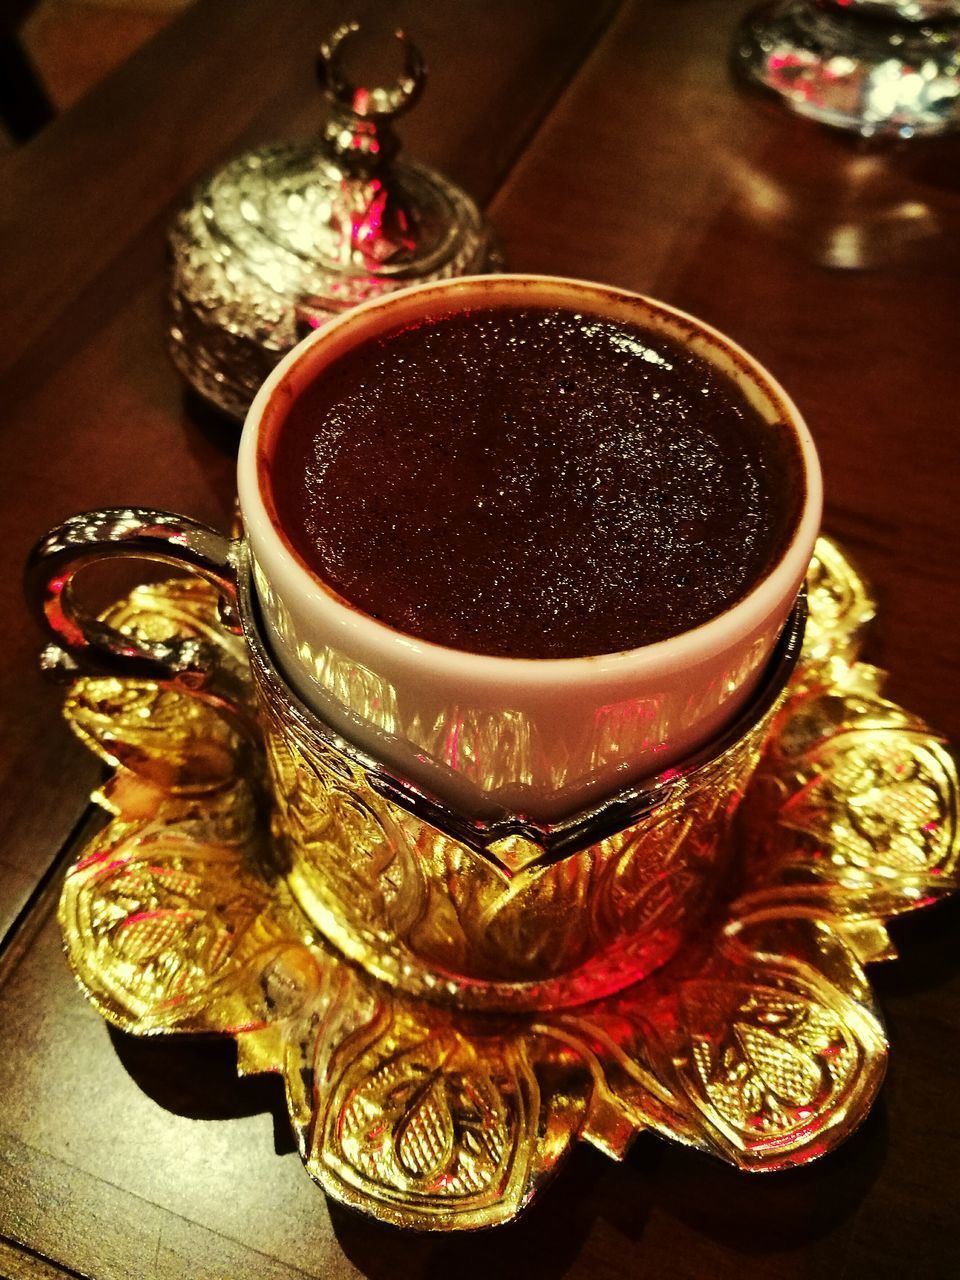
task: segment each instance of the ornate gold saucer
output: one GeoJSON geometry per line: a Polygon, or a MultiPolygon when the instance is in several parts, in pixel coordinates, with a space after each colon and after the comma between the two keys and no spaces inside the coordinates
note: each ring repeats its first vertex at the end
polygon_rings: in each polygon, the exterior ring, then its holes
{"type": "MultiPolygon", "coordinates": [[[[920,720],[881,697],[883,673],[856,660],[863,629],[874,613],[868,590],[834,544],[821,539],[808,579],[810,614],[804,652],[730,837],[737,871],[729,892],[669,964],[629,990],[578,1008],[519,1015],[466,1014],[405,996],[365,975],[316,938],[275,871],[260,769],[240,732],[209,705],[149,681],[85,677],[73,681],[64,710],[73,729],[113,770],[93,799],[111,816],[66,878],[59,912],[68,957],[85,993],[108,1021],[134,1035],[224,1033],[235,1037],[242,1073],[277,1072],[283,1076],[290,1117],[307,1171],[335,1199],[396,1224],[422,1229],[463,1230],[506,1222],[529,1203],[580,1138],[619,1159],[643,1129],[712,1153],[744,1170],[773,1170],[807,1162],[833,1148],[863,1120],[881,1084],[888,1050],[863,964],[895,957],[885,923],[958,887],[957,775],[947,748],[920,720]]],[[[193,580],[139,588],[109,612],[111,623],[159,639],[185,634],[213,643],[235,676],[245,674],[242,641],[220,628],[213,588],[193,580]]]]}

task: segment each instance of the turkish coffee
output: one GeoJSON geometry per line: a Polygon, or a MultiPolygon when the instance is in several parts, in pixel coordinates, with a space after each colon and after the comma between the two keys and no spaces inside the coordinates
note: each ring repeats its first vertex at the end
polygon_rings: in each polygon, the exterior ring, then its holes
{"type": "Polygon", "coordinates": [[[790,427],[766,420],[727,375],[677,340],[653,328],[567,308],[497,305],[424,318],[366,339],[326,364],[286,409],[262,465],[277,524],[301,563],[350,605],[404,633],[451,648],[496,656],[539,659],[581,657],[637,648],[696,628],[735,605],[772,570],[795,532],[804,500],[802,457],[790,427]]]}

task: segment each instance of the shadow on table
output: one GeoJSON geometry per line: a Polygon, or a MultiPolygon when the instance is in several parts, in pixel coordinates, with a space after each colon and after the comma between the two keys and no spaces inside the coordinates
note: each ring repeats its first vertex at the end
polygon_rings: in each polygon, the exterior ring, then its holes
{"type": "Polygon", "coordinates": [[[143,1092],[161,1107],[177,1115],[192,1119],[213,1120],[235,1119],[264,1113],[272,1115],[275,1150],[279,1156],[297,1151],[287,1113],[282,1080],[278,1075],[268,1074],[240,1078],[237,1073],[237,1054],[234,1042],[225,1038],[204,1037],[138,1038],[109,1026],[110,1037],[121,1064],[143,1092]]]}
{"type": "Polygon", "coordinates": [[[881,1104],[864,1125],[838,1152],[807,1168],[766,1176],[741,1174],[717,1161],[648,1137],[639,1139],[629,1158],[619,1166],[586,1147],[578,1150],[543,1197],[516,1223],[472,1236],[442,1237],[399,1231],[329,1203],[332,1226],[345,1255],[370,1280],[446,1280],[558,1278],[567,1274],[589,1238],[596,1274],[640,1275],[644,1266],[664,1261],[664,1238],[671,1235],[671,1221],[748,1257],[806,1249],[851,1219],[883,1165],[887,1130],[881,1104]],[[648,1257],[641,1247],[648,1224],[655,1217],[666,1221],[658,1226],[657,1257],[648,1257]]]}
{"type": "MultiPolygon", "coordinates": [[[[190,388],[184,388],[182,395],[183,415],[197,431],[205,442],[226,457],[235,456],[237,452],[242,426],[202,398],[197,392],[190,388]]],[[[192,444],[188,432],[184,436],[184,442],[187,448],[192,444]]]]}
{"type": "MultiPolygon", "coordinates": [[[[624,1164],[615,1164],[587,1146],[580,1147],[534,1206],[516,1223],[477,1234],[442,1236],[402,1231],[373,1221],[327,1200],[332,1227],[345,1256],[370,1280],[513,1280],[553,1280],[569,1273],[587,1246],[600,1274],[633,1275],[664,1260],[671,1241],[696,1236],[744,1258],[758,1260],[762,1275],[786,1253],[808,1251],[835,1234],[841,1237],[885,1165],[888,1133],[883,1094],[863,1127],[834,1153],[805,1168],[762,1176],[740,1174],[718,1161],[642,1135],[624,1164]]],[[[212,1038],[139,1039],[111,1029],[111,1041],[125,1069],[151,1099],[176,1114],[199,1119],[230,1119],[266,1113],[273,1117],[275,1149],[279,1155],[296,1151],[279,1076],[237,1078],[234,1043],[212,1038]]],[[[956,946],[960,899],[897,921],[892,932],[901,954],[899,962],[871,970],[882,1007],[936,988],[958,971],[960,956],[956,946]]],[[[757,1274],[756,1265],[745,1264],[745,1274],[757,1274]]]]}
{"type": "MultiPolygon", "coordinates": [[[[479,1233],[459,1235],[438,1235],[406,1231],[376,1223],[328,1200],[331,1223],[338,1241],[348,1259],[370,1280],[471,1280],[475,1277],[499,1280],[519,1280],[523,1277],[559,1277],[566,1274],[588,1238],[596,1220],[597,1188],[604,1183],[608,1161],[591,1149],[579,1149],[535,1206],[516,1222],[479,1233]]],[[[635,1204],[636,1217],[642,1222],[647,1209],[643,1203],[635,1204]]]]}
{"type": "Polygon", "coordinates": [[[900,996],[911,996],[940,987],[960,972],[960,948],[956,945],[960,932],[960,894],[925,909],[909,913],[891,922],[890,933],[898,952],[897,962],[877,966],[870,970],[871,983],[883,1009],[885,1001],[900,996]]]}
{"type": "MultiPolygon", "coordinates": [[[[881,1100],[858,1132],[831,1155],[804,1168],[763,1175],[741,1173],[708,1158],[673,1148],[657,1168],[655,1192],[657,1206],[663,1213],[744,1256],[759,1256],[808,1249],[850,1220],[883,1168],[887,1145],[886,1114],[881,1100]]],[[[610,1215],[619,1230],[630,1237],[630,1224],[617,1203],[620,1216],[610,1215]]]]}

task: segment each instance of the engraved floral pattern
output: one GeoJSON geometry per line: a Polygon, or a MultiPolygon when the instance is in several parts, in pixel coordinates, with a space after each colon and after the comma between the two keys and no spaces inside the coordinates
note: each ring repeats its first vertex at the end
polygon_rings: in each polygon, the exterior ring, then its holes
{"type": "MultiPolygon", "coordinates": [[[[67,718],[116,771],[97,797],[113,816],[66,878],[59,914],[70,961],[89,997],[107,1019],[134,1034],[221,1031],[235,1036],[243,1071],[281,1071],[306,1168],[329,1194],[401,1226],[445,1230],[486,1226],[512,1218],[558,1168],[578,1137],[619,1158],[645,1129],[713,1154],[743,1169],[775,1169],[805,1162],[831,1149],[861,1122],[883,1079],[887,1047],[863,963],[891,956],[884,920],[957,887],[957,771],[944,745],[912,716],[880,698],[878,673],[854,663],[843,608],[814,619],[813,653],[801,667],[740,812],[737,838],[729,841],[743,892],[695,932],[672,960],[647,980],[591,1005],[491,1019],[414,998],[366,977],[319,941],[276,871],[249,769],[206,775],[192,788],[183,740],[203,735],[197,722],[170,714],[170,774],[143,765],[140,707],[149,689],[118,690],[78,681],[67,701],[67,718]],[[831,626],[839,636],[833,654],[823,644],[831,626]]],[[[373,820],[353,799],[342,771],[324,783],[337,798],[324,816],[304,810],[304,831],[319,844],[373,820]]],[[[832,580],[849,570],[835,548],[823,546],[816,570],[828,600],[851,602],[850,624],[859,627],[864,588],[832,580]]],[[[451,917],[450,948],[472,946],[466,924],[451,917]]],[[[141,607],[162,611],[165,587],[147,589],[141,607]]],[[[454,874],[456,852],[440,846],[430,854],[454,874]]],[[[389,885],[391,862],[377,861],[376,882],[389,885]]],[[[211,741],[233,744],[210,722],[211,741]]],[[[273,768],[298,768],[280,754],[273,768]]]]}
{"type": "Polygon", "coordinates": [[[350,181],[330,159],[322,143],[298,143],[260,148],[233,159],[201,185],[174,222],[169,235],[173,268],[168,346],[175,365],[200,394],[240,421],[261,383],[279,359],[313,327],[359,303],[405,285],[497,268],[503,262],[488,226],[467,194],[433,171],[414,164],[397,164],[391,192],[403,204],[420,207],[418,254],[396,255],[380,220],[383,183],[350,181]],[[378,250],[391,256],[378,262],[369,257],[371,227],[376,229],[378,250]]]}
{"type": "Polygon", "coordinates": [[[720,833],[758,757],[769,720],[759,722],[714,765],[636,824],[551,865],[532,847],[480,854],[377,793],[364,771],[290,719],[276,703],[270,683],[258,682],[268,759],[276,795],[275,839],[293,895],[327,938],[372,973],[416,995],[455,991],[459,1002],[479,1007],[528,1008],[600,995],[650,972],[675,949],[682,929],[698,917],[726,863],[720,833]]]}

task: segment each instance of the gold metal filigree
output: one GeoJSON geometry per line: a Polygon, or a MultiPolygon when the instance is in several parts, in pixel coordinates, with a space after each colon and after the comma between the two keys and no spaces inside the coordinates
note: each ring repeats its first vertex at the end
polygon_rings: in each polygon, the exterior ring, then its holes
{"type": "Polygon", "coordinates": [[[263,724],[276,804],[274,835],[288,885],[309,918],[337,948],[374,975],[415,995],[450,996],[464,1007],[537,1008],[600,996],[652,971],[675,950],[682,932],[700,916],[727,864],[722,836],[729,812],[757,761],[772,711],[690,786],[679,790],[639,821],[558,861],[547,861],[535,844],[510,845],[507,866],[496,861],[491,847],[480,853],[377,793],[363,769],[299,734],[282,709],[263,698],[263,724]]]}
{"type": "Polygon", "coordinates": [[[546,826],[512,813],[475,821],[412,787],[338,736],[300,705],[278,673],[256,626],[241,571],[240,602],[274,802],[273,843],[288,887],[319,933],[373,976],[409,992],[469,1008],[507,1011],[538,1010],[597,999],[647,976],[668,958],[701,916],[727,874],[730,850],[725,832],[756,765],[799,651],[806,605],[798,601],[748,707],[701,756],[605,798],[593,809],[546,826]]]}
{"type": "MultiPolygon", "coordinates": [[[[461,1230],[508,1221],[532,1199],[580,1138],[619,1158],[643,1129],[711,1153],[747,1171],[800,1165],[833,1148],[863,1120],[882,1081],[888,1048],[863,963],[892,956],[884,922],[958,886],[957,776],[946,746],[915,717],[882,698],[880,673],[856,662],[856,641],[867,611],[867,592],[834,545],[821,541],[812,571],[810,641],[727,841],[732,892],[649,979],[591,1004],[493,1018],[416,999],[360,973],[315,936],[279,871],[258,800],[260,780],[244,747],[214,709],[166,703],[147,734],[143,709],[167,694],[148,684],[77,679],[66,702],[67,719],[115,770],[97,798],[113,816],[66,878],[59,913],[69,960],[87,994],[106,1019],[134,1034],[224,1032],[237,1039],[241,1071],[281,1073],[301,1154],[309,1173],[335,1198],[388,1221],[420,1229],[461,1230]],[[158,768],[168,733],[169,768],[158,768]]],[[[167,586],[141,588],[124,606],[129,617],[164,614],[167,586]]],[[[186,612],[215,632],[216,602],[207,588],[191,588],[186,612]]],[[[345,794],[337,820],[349,827],[370,820],[345,794]]],[[[236,639],[220,632],[225,651],[236,657],[236,639]]]]}

